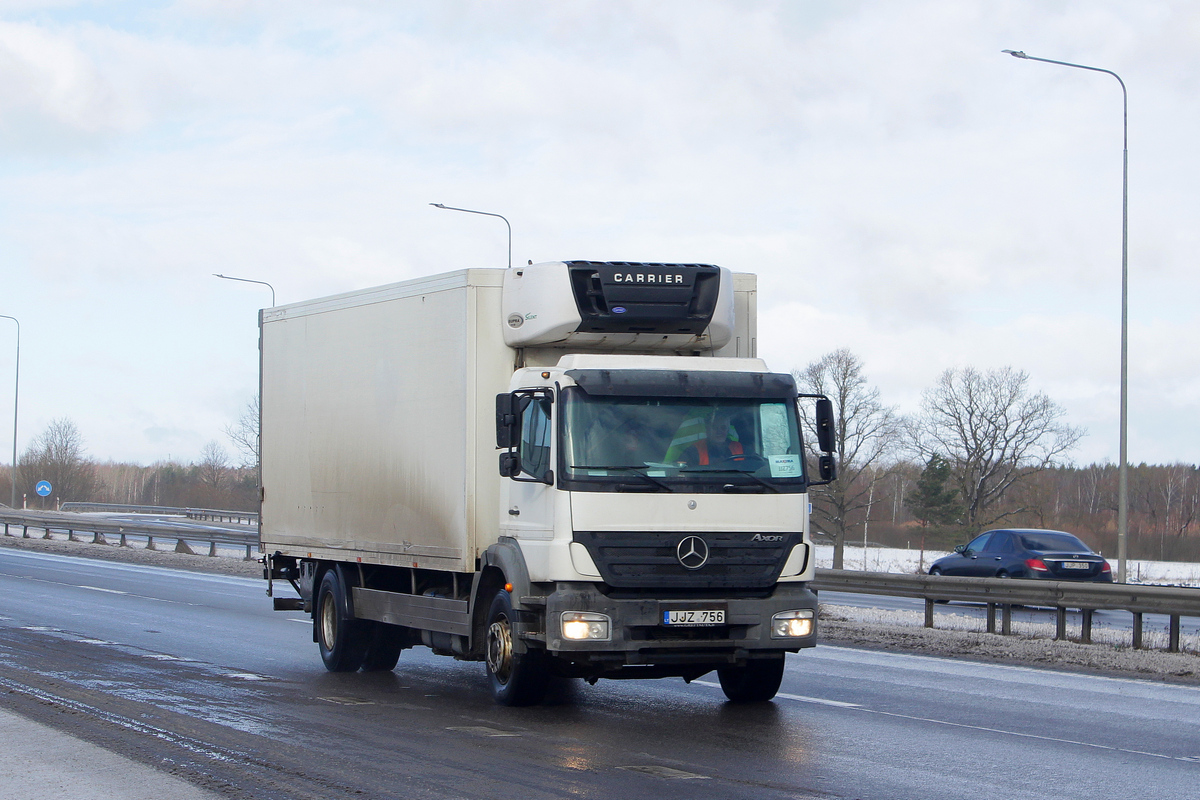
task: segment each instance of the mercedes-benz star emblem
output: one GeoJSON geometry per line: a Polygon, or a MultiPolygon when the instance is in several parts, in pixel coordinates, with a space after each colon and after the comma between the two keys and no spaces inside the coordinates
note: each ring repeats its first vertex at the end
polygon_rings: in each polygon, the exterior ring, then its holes
{"type": "Polygon", "coordinates": [[[707,561],[709,557],[709,549],[707,543],[701,538],[697,536],[688,536],[681,540],[677,547],[677,557],[679,561],[686,569],[693,570],[701,568],[707,561]]]}

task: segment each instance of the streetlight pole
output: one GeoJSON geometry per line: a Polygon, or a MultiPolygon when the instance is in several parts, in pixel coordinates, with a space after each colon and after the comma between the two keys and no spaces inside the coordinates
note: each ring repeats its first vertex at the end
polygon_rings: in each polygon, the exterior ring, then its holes
{"type": "Polygon", "coordinates": [[[1003,52],[1018,58],[1104,73],[1116,78],[1121,86],[1123,95],[1123,179],[1122,234],[1120,392],[1120,400],[1118,494],[1118,582],[1125,583],[1127,578],[1128,477],[1127,437],[1128,419],[1128,206],[1128,119],[1126,86],[1120,76],[1110,70],[1067,62],[1027,56],[1023,51],[1005,50],[1003,52]]]}
{"type": "Polygon", "coordinates": [[[275,298],[275,291],[272,285],[264,281],[228,276],[213,273],[213,276],[218,278],[237,281],[257,284],[266,286],[270,289],[272,298],[271,306],[274,307],[276,305],[275,298]]]}
{"type": "Polygon", "coordinates": [[[453,210],[468,213],[490,216],[499,218],[504,221],[508,229],[508,266],[510,269],[512,265],[511,252],[511,245],[512,237],[511,226],[509,222],[506,218],[499,214],[462,208],[451,207],[440,203],[430,203],[431,206],[446,210],[453,210]]]}
{"type": "Polygon", "coordinates": [[[14,317],[7,315],[0,314],[0,318],[11,319],[17,325],[16,352],[16,362],[14,388],[14,413],[12,463],[11,477],[12,489],[10,506],[14,509],[16,508],[17,487],[17,435],[18,413],[19,385],[20,328],[19,321],[14,317]]]}

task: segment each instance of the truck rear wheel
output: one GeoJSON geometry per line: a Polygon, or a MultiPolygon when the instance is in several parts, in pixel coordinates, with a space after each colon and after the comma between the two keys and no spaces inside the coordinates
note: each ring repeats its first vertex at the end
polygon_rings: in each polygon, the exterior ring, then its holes
{"type": "Polygon", "coordinates": [[[527,648],[524,653],[518,653],[514,647],[515,629],[515,617],[509,593],[501,589],[495,596],[490,606],[487,618],[486,647],[486,665],[494,699],[501,705],[512,706],[523,706],[539,703],[545,696],[548,686],[549,677],[544,652],[527,648]]]}
{"type": "Polygon", "coordinates": [[[363,622],[349,617],[346,589],[335,568],[325,572],[320,584],[314,618],[320,654],[327,670],[335,672],[356,672],[363,664],[369,644],[368,632],[363,622]]]}
{"type": "Polygon", "coordinates": [[[785,659],[781,657],[777,659],[750,660],[742,667],[730,667],[718,669],[719,681],[722,689],[730,701],[740,703],[769,701],[776,695],[780,687],[784,671],[785,659]]]}

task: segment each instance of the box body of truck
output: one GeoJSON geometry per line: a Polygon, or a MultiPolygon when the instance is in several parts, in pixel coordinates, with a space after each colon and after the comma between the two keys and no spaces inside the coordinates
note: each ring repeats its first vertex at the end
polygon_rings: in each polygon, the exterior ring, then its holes
{"type": "Polygon", "coordinates": [[[265,550],[310,558],[472,573],[481,549],[497,539],[500,479],[495,456],[495,394],[506,391],[513,372],[513,351],[499,338],[501,270],[469,270],[262,312],[262,542],[265,550]]]}
{"type": "Polygon", "coordinates": [[[755,278],[707,266],[557,262],[507,270],[465,270],[262,311],[261,538],[270,580],[287,579],[301,599],[276,598],[276,608],[301,608],[314,614],[314,636],[328,669],[391,669],[403,648],[424,644],[445,655],[486,661],[498,701],[536,702],[546,676],[609,677],[698,676],[715,668],[732,699],[766,699],[777,689],[784,653],[815,644],[815,598],[806,586],[814,571],[807,521],[809,479],[799,430],[795,384],[754,357],[755,278]],[[728,463],[716,463],[713,417],[726,411],[742,420],[725,428],[728,463]]]}

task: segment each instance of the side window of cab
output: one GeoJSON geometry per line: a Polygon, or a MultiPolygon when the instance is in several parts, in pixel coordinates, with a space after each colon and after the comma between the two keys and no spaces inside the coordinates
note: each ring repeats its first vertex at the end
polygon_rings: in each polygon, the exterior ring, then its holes
{"type": "Polygon", "coordinates": [[[542,480],[550,468],[551,426],[550,422],[551,402],[548,397],[534,396],[522,412],[521,425],[521,437],[518,451],[520,459],[522,471],[542,480]]]}

